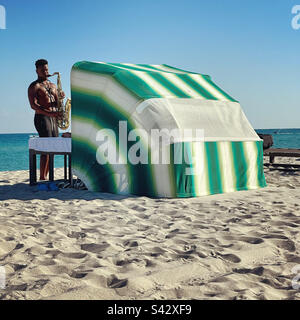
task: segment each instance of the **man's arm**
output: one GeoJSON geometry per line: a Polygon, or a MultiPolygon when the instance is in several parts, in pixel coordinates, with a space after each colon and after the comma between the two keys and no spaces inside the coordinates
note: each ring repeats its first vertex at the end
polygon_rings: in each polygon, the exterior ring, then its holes
{"type": "Polygon", "coordinates": [[[30,104],[31,108],[36,111],[39,111],[39,113],[47,116],[54,117],[58,116],[58,113],[56,112],[49,112],[44,109],[38,102],[37,95],[37,89],[36,85],[30,85],[28,89],[28,97],[30,104]]]}

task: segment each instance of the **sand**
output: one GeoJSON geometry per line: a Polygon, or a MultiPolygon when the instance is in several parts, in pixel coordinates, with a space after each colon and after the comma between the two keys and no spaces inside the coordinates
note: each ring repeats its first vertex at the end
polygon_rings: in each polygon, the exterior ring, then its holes
{"type": "MultiPolygon", "coordinates": [[[[184,199],[153,199],[145,197],[129,197],[69,189],[57,191],[38,191],[36,187],[28,187],[28,171],[0,172],[0,266],[4,267],[6,276],[5,288],[0,289],[0,299],[99,299],[103,300],[140,299],[300,299],[300,290],[292,286],[296,276],[292,269],[300,264],[300,239],[299,235],[300,209],[300,172],[290,172],[264,169],[268,186],[263,189],[184,199]]],[[[56,176],[63,175],[62,169],[56,169],[56,176]]]]}

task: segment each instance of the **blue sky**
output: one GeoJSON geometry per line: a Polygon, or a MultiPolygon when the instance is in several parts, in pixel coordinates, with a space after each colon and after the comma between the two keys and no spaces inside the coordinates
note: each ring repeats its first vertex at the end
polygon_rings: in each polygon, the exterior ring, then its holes
{"type": "Polygon", "coordinates": [[[0,30],[0,133],[9,133],[36,132],[33,123],[34,111],[30,108],[27,97],[27,89],[29,84],[36,79],[34,63],[38,58],[46,58],[49,62],[50,72],[61,71],[64,92],[70,97],[70,69],[76,61],[86,60],[112,62],[167,64],[184,69],[211,75],[214,81],[240,102],[247,117],[254,128],[300,128],[300,30],[294,30],[291,25],[293,16],[291,12],[294,5],[300,4],[300,0],[184,0],[87,0],[83,1],[67,0],[38,1],[34,0],[0,0],[0,4],[6,8],[6,30],[0,30]]]}

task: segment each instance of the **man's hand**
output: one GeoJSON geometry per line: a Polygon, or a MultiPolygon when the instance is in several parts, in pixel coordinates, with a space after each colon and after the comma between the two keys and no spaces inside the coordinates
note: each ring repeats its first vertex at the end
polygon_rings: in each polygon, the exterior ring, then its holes
{"type": "Polygon", "coordinates": [[[51,111],[50,116],[55,118],[59,118],[61,114],[60,112],[52,112],[51,111]]]}
{"type": "Polygon", "coordinates": [[[44,109],[44,113],[45,112],[47,116],[57,118],[61,116],[61,112],[56,111],[56,109],[55,108],[51,108],[49,109],[44,109]]]}
{"type": "Polygon", "coordinates": [[[58,99],[64,99],[65,98],[65,94],[62,90],[61,92],[58,97],[60,98],[58,99]]]}
{"type": "Polygon", "coordinates": [[[59,118],[63,118],[63,111],[61,111],[57,112],[58,116],[57,117],[59,118]]]}

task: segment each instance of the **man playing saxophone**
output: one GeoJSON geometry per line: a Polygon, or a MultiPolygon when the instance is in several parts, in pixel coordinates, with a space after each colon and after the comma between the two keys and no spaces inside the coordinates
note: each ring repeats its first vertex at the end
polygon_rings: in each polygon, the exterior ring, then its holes
{"type": "MultiPolygon", "coordinates": [[[[28,96],[31,108],[35,110],[34,125],[40,137],[58,137],[59,133],[56,118],[61,116],[57,109],[57,106],[59,99],[63,99],[65,96],[64,92],[61,92],[59,97],[58,94],[56,85],[52,83],[48,80],[49,74],[48,64],[47,60],[41,59],[36,61],[35,65],[38,78],[33,82],[30,85],[28,89],[28,96]]],[[[40,160],[40,180],[46,180],[49,170],[49,156],[45,155],[41,155],[40,160]]]]}

